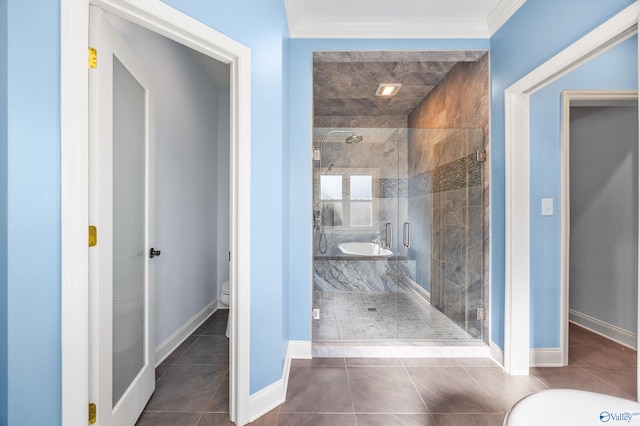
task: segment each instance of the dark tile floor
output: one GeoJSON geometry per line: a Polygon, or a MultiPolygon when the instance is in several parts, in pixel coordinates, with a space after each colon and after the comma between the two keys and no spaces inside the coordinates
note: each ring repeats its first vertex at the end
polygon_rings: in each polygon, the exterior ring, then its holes
{"type": "MultiPolygon", "coordinates": [[[[252,424],[266,426],[287,425],[300,426],[368,426],[501,425],[506,411],[517,401],[530,393],[549,388],[570,388],[594,391],[630,399],[636,398],[636,352],[616,344],[572,324],[570,330],[570,366],[562,368],[532,368],[530,376],[509,376],[488,359],[382,359],[326,358],[308,360],[293,360],[286,402],[252,424]]],[[[158,425],[220,426],[231,425],[228,414],[228,345],[224,333],[227,311],[218,311],[178,348],[157,370],[156,390],[136,425],[158,425]]]]}

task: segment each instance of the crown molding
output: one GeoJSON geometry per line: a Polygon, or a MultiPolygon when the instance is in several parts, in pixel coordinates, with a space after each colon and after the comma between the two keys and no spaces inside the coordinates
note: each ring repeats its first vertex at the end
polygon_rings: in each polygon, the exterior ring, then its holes
{"type": "Polygon", "coordinates": [[[481,18],[473,19],[433,19],[429,20],[413,18],[409,19],[385,20],[353,19],[345,18],[337,19],[315,18],[300,18],[289,22],[290,36],[294,38],[347,38],[370,39],[376,38],[383,39],[466,38],[489,38],[489,31],[485,20],[481,18]]]}
{"type": "Polygon", "coordinates": [[[493,36],[519,9],[527,0],[501,0],[487,17],[486,21],[489,33],[489,36],[493,36]]]}
{"type": "Polygon", "coordinates": [[[454,39],[467,38],[490,38],[527,0],[501,0],[487,17],[467,18],[435,18],[407,17],[403,19],[368,19],[359,17],[323,18],[317,18],[310,16],[304,16],[301,12],[299,0],[285,0],[285,4],[290,36],[292,38],[313,38],[400,39],[425,39],[430,38],[437,39],[450,38],[454,39]]]}

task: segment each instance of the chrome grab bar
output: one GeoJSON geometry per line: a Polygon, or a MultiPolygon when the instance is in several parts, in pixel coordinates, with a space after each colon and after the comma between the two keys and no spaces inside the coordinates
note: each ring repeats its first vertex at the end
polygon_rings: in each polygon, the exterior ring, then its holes
{"type": "Polygon", "coordinates": [[[411,226],[409,221],[404,222],[403,231],[403,244],[405,248],[409,248],[411,243],[411,226]]]}
{"type": "Polygon", "coordinates": [[[393,243],[393,230],[392,223],[390,222],[386,222],[385,227],[385,248],[389,249],[392,247],[393,243]]]}

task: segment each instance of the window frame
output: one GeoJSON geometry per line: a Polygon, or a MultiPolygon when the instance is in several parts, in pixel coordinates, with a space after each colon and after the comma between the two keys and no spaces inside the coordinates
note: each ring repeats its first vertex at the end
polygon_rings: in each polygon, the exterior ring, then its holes
{"type": "Polygon", "coordinates": [[[319,201],[323,205],[326,203],[342,203],[342,225],[323,225],[325,232],[348,232],[355,233],[372,232],[376,227],[377,222],[380,216],[379,187],[379,168],[347,168],[333,167],[331,172],[319,175],[318,184],[319,201]],[[357,199],[351,199],[351,176],[371,176],[371,200],[357,199]],[[367,226],[357,227],[351,226],[351,207],[353,203],[365,203],[371,202],[371,226],[367,226]],[[337,200],[329,199],[322,199],[322,176],[342,176],[342,199],[337,200]]]}

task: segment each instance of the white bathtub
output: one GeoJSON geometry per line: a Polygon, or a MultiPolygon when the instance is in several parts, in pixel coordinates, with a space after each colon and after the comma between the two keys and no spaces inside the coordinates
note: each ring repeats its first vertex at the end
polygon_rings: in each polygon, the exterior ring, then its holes
{"type": "Polygon", "coordinates": [[[504,426],[577,426],[600,425],[640,425],[640,403],[607,395],[577,390],[561,389],[552,389],[543,391],[527,396],[514,405],[505,416],[504,426]]]}
{"type": "Polygon", "coordinates": [[[392,251],[388,249],[383,248],[377,244],[362,242],[346,242],[338,244],[339,250],[343,253],[349,255],[363,256],[386,257],[393,255],[392,251]]]}

